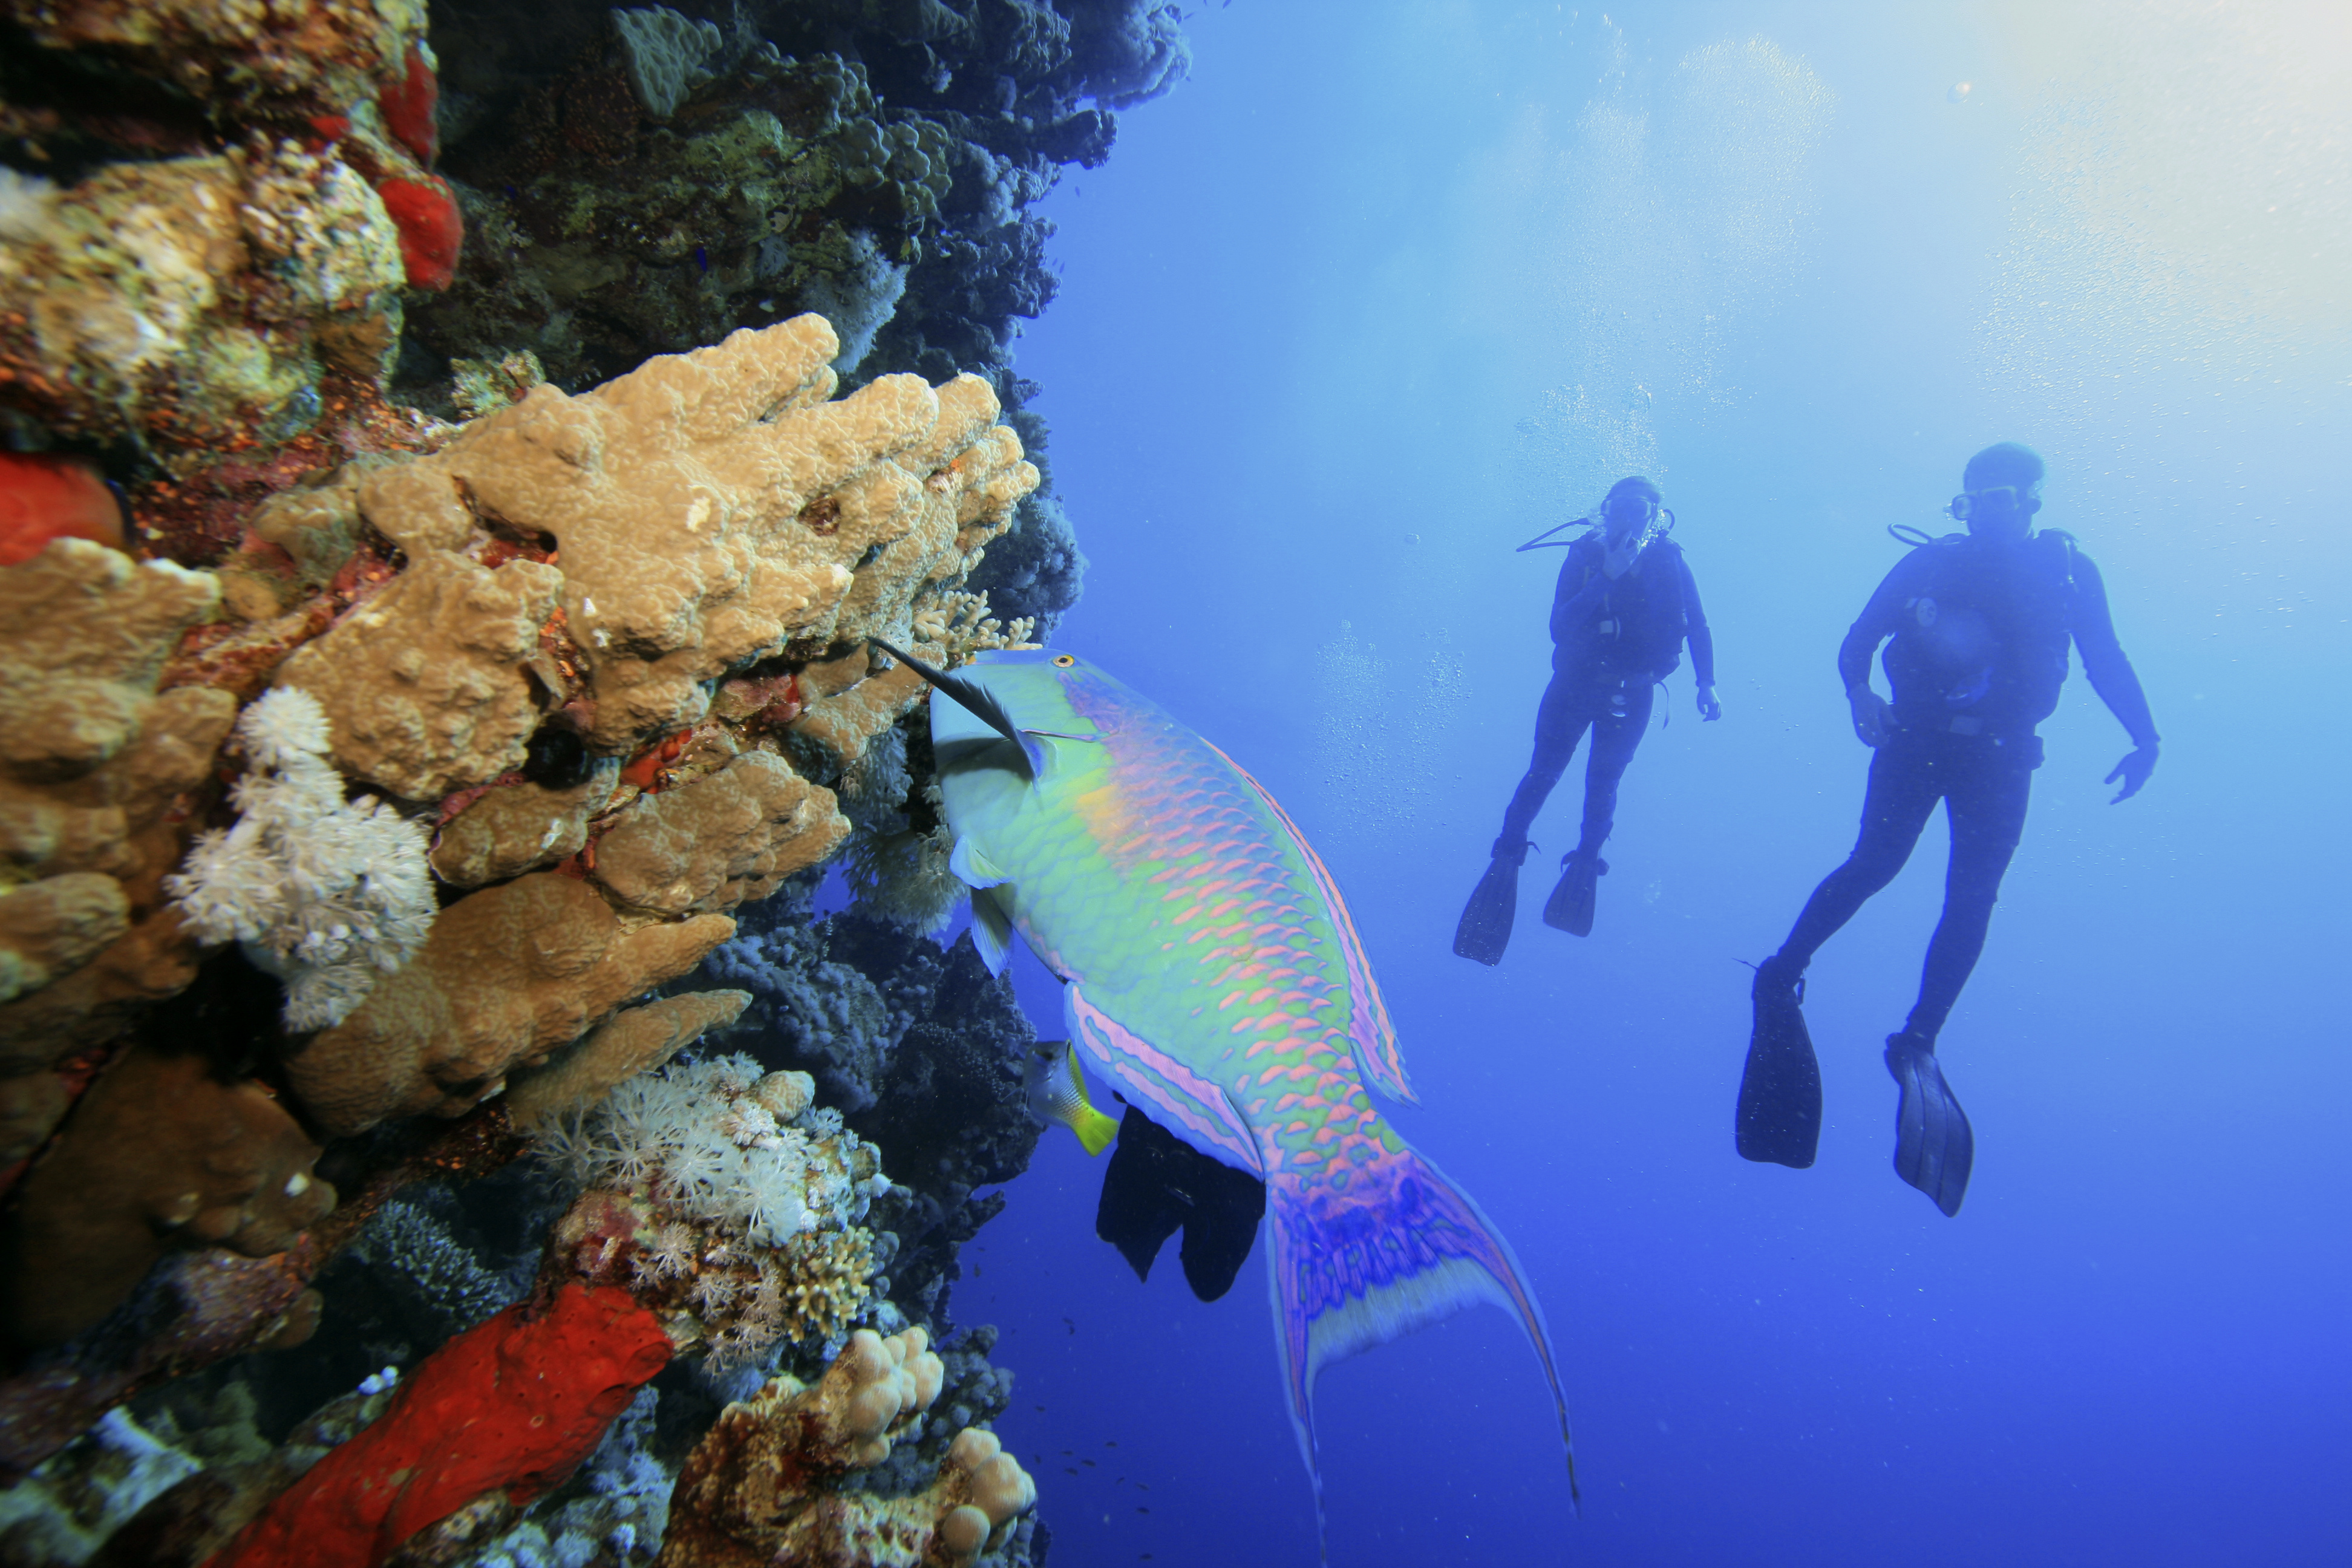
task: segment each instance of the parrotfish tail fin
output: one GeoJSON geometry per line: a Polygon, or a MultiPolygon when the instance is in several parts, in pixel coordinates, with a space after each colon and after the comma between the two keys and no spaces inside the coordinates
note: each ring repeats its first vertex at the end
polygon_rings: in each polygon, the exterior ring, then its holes
{"type": "Polygon", "coordinates": [[[1312,1388],[1323,1367],[1485,1301],[1515,1315],[1537,1355],[1550,1391],[1563,1439],[1572,1500],[1580,1502],[1565,1398],[1543,1316],[1511,1249],[1472,1199],[1416,1152],[1402,1144],[1349,1162],[1343,1152],[1332,1163],[1347,1176],[1344,1189],[1334,1180],[1338,1172],[1286,1163],[1266,1184],[1270,1247],[1268,1275],[1281,1363],[1294,1430],[1315,1486],[1319,1533],[1323,1501],[1311,1413],[1312,1388]]]}
{"type": "Polygon", "coordinates": [[[1344,958],[1351,1007],[1351,1041],[1360,1069],[1368,1083],[1385,1097],[1404,1104],[1419,1104],[1404,1067],[1396,1033],[1370,970],[1370,962],[1336,882],[1316,851],[1281,805],[1252,774],[1217,751],[1263,801],[1299,851],[1330,911],[1344,958]]]}

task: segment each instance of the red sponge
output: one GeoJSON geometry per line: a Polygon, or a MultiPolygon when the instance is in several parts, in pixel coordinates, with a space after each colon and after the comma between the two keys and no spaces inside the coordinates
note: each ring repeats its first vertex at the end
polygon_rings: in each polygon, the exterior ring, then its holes
{"type": "Polygon", "coordinates": [[[428,175],[416,179],[394,176],[383,179],[375,188],[399,232],[407,283],[412,288],[436,291],[447,288],[453,279],[463,239],[463,217],[446,181],[428,175]]]}
{"type": "Polygon", "coordinates": [[[326,1564],[381,1564],[412,1536],[496,1489],[520,1504],[560,1483],[593,1450],[609,1424],[670,1358],[671,1346],[654,1316],[623,1290],[566,1284],[537,1317],[513,1306],[450,1341],[423,1363],[375,1423],[323,1458],[213,1559],[207,1568],[320,1568],[326,1564]]]}
{"type": "Polygon", "coordinates": [[[429,168],[437,156],[437,79],[425,62],[421,45],[411,44],[404,78],[383,87],[377,99],[385,128],[415,154],[421,164],[429,168]]]}

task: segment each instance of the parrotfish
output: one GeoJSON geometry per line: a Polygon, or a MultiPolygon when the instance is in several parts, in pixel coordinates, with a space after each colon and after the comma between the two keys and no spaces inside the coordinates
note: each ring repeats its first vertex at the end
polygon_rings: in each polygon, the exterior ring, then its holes
{"type": "Polygon", "coordinates": [[[974,938],[992,969],[1002,970],[1016,931],[1063,984],[1066,1028],[1086,1065],[1169,1134],[1265,1184],[1270,1292],[1290,1420],[1323,1516],[1310,1395],[1324,1366],[1485,1300],[1514,1315],[1535,1350],[1569,1446],[1567,1406],[1542,1314],[1509,1247],[1474,1202],[1384,1122],[1366,1089],[1414,1104],[1396,1037],[1363,948],[1331,875],[1281,805],[1223,752],[1133,689],[1073,654],[1034,649],[988,651],[950,674],[887,648],[932,682],[931,732],[956,874],[971,889],[974,938]]]}

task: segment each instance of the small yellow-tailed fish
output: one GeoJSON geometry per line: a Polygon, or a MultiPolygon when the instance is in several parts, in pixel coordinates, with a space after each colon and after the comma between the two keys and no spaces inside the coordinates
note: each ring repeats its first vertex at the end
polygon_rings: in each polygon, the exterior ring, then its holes
{"type": "Polygon", "coordinates": [[[1024,1077],[1029,1110],[1040,1121],[1066,1125],[1076,1134],[1088,1156],[1098,1156],[1118,1134],[1119,1123],[1096,1109],[1091,1102],[1073,1048],[1067,1040],[1037,1041],[1024,1077]]]}
{"type": "Polygon", "coordinates": [[[985,960],[1001,972],[1015,930],[1064,984],[1065,1016],[1076,1050],[1126,1100],[1186,1144],[1265,1183],[1277,1345],[1291,1418],[1323,1521],[1310,1393],[1323,1366],[1485,1300],[1514,1314],[1536,1351],[1568,1443],[1567,1407],[1540,1310],[1510,1249],[1471,1199],[1391,1130],[1369,1100],[1366,1080],[1393,1100],[1413,1102],[1391,1022],[1333,879],[1281,806],[1223,753],[1149,700],[1082,658],[1044,649],[989,651],[950,674],[883,647],[931,681],[930,728],[957,875],[972,889],[973,933],[985,960]]]}

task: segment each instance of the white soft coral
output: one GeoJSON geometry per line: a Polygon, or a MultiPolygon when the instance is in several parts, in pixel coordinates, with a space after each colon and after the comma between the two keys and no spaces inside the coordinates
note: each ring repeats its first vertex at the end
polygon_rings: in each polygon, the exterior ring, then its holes
{"type": "Polygon", "coordinates": [[[255,963],[283,978],[289,987],[284,1019],[293,1030],[312,1030],[337,1024],[365,999],[379,974],[397,971],[423,946],[436,909],[426,858],[429,843],[425,830],[373,796],[346,802],[341,777],[326,759],[331,723],[315,698],[297,688],[265,692],[240,718],[236,731],[251,767],[231,795],[241,815],[235,826],[199,836],[180,871],[164,881],[192,931],[203,942],[239,941],[255,963]]]}

